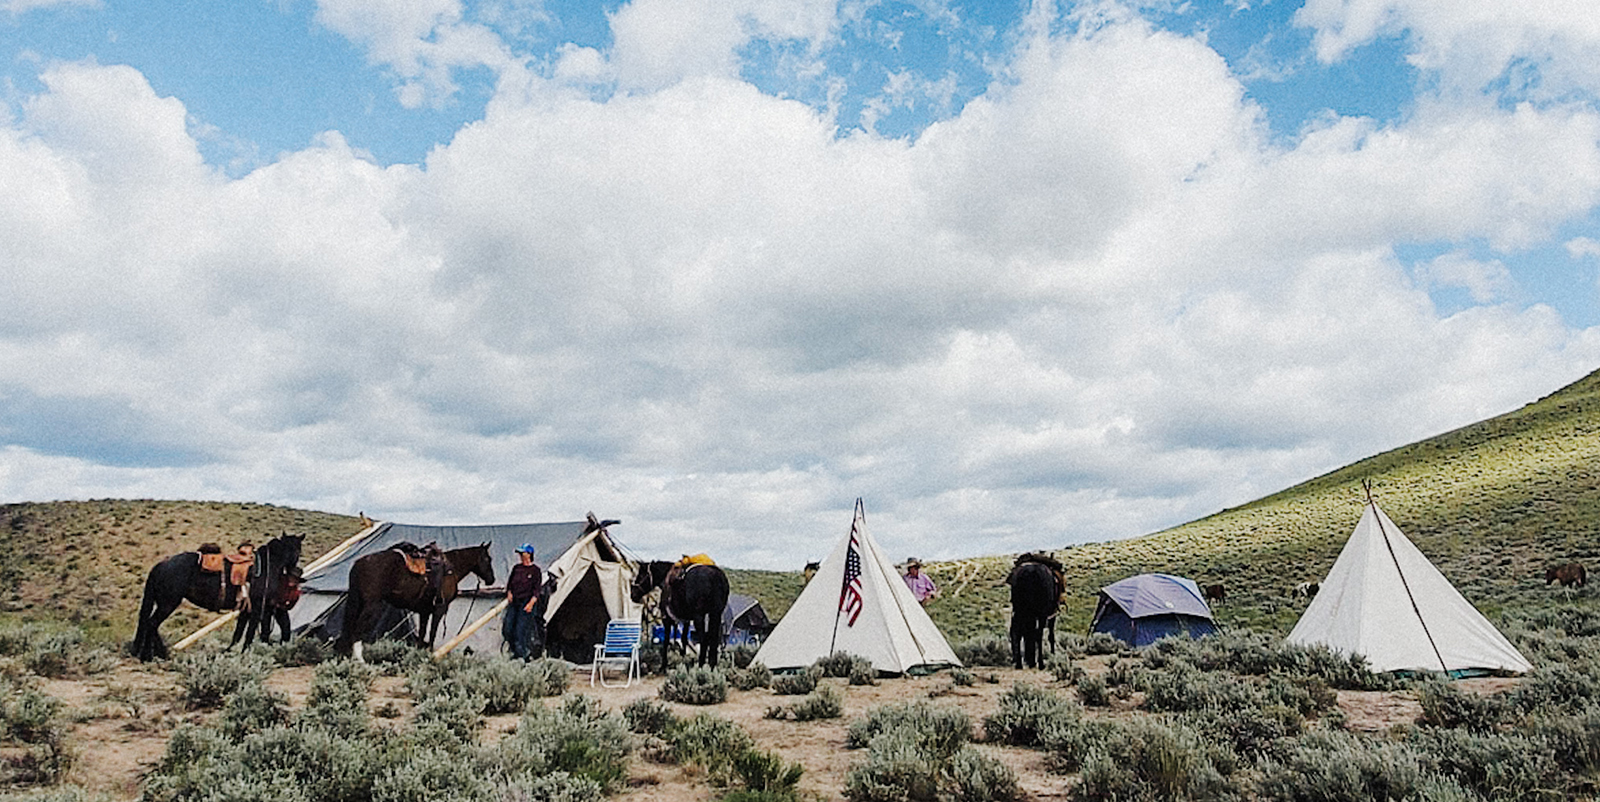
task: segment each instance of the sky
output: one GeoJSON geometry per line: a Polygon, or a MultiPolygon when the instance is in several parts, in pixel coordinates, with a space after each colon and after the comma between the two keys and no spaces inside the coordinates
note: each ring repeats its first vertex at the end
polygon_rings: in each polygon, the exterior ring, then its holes
{"type": "Polygon", "coordinates": [[[1192,2],[617,0],[0,0],[0,502],[161,497],[270,503],[420,524],[622,519],[614,535],[643,557],[706,552],[727,566],[791,570],[823,556],[848,531],[854,499],[864,497],[869,530],[891,554],[941,560],[1138,536],[1250,501],[1373,454],[1517,408],[1600,368],[1600,17],[1579,0],[1196,0],[1192,2]]]}

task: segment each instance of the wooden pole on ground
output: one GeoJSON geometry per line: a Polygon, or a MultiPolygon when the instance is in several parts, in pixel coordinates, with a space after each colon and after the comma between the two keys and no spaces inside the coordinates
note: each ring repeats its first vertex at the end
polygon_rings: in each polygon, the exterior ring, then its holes
{"type": "MultiPolygon", "coordinates": [[[[344,541],[302,569],[302,573],[307,576],[337,559],[354,546],[373,532],[380,524],[375,522],[344,541]]],[[[238,611],[230,611],[202,627],[198,630],[174,644],[171,648],[175,651],[181,651],[230,622],[234,621],[238,616],[238,611]]]]}
{"type": "Polygon", "coordinates": [[[493,619],[504,611],[509,606],[509,599],[502,598],[498,604],[484,615],[472,623],[459,633],[434,651],[432,656],[436,660],[449,653],[493,619]]]}

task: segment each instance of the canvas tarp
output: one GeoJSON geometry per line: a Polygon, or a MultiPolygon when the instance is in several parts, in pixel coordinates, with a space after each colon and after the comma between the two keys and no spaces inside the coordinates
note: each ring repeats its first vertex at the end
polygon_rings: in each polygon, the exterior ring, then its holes
{"type": "Polygon", "coordinates": [[[833,652],[846,652],[869,659],[878,671],[899,674],[915,668],[962,664],[943,636],[909,590],[889,559],[866,530],[862,505],[859,499],[850,531],[826,559],[754,657],[771,669],[802,668],[833,652]],[[855,581],[846,586],[847,572],[855,574],[855,581]]]}
{"type": "MultiPolygon", "coordinates": [[[[489,543],[497,581],[483,586],[475,575],[462,580],[459,597],[451,604],[437,639],[442,644],[492,609],[505,594],[504,583],[517,561],[515,549],[526,542],[536,547],[538,563],[559,580],[544,615],[558,625],[577,619],[581,624],[562,628],[562,634],[579,641],[573,651],[588,650],[603,635],[604,621],[615,613],[617,617],[638,616],[637,606],[629,607],[626,590],[633,572],[604,529],[595,530],[593,520],[556,523],[450,526],[430,526],[382,522],[373,526],[367,536],[337,558],[305,576],[302,599],[291,612],[291,624],[297,633],[313,632],[326,639],[336,637],[343,625],[342,612],[350,569],[356,560],[404,541],[420,545],[434,541],[443,551],[489,543]],[[599,630],[594,632],[591,619],[600,619],[599,630]]],[[[475,632],[457,649],[479,653],[499,654],[502,648],[499,621],[494,621],[475,632]]],[[[415,631],[415,616],[396,613],[386,616],[380,630],[399,637],[415,631]]]]}
{"type": "Polygon", "coordinates": [[[1450,673],[1474,670],[1528,671],[1532,666],[1472,604],[1468,602],[1374,502],[1370,502],[1314,598],[1286,640],[1291,644],[1322,644],[1342,653],[1363,655],[1374,672],[1427,671],[1450,673]]]}
{"type": "Polygon", "coordinates": [[[1212,613],[1196,583],[1192,580],[1167,574],[1151,573],[1131,577],[1101,588],[1090,632],[1106,632],[1133,646],[1143,646],[1165,637],[1183,635],[1197,638],[1217,632],[1212,613]]]}

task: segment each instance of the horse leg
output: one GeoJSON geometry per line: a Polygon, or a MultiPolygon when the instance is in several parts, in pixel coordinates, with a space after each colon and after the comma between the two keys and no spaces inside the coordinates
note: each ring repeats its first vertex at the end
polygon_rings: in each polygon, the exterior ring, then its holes
{"type": "Polygon", "coordinates": [[[709,667],[716,668],[719,664],[722,639],[721,632],[721,610],[706,615],[706,626],[702,634],[702,658],[709,649],[709,667]]]}
{"type": "Polygon", "coordinates": [[[170,601],[158,600],[149,619],[149,626],[147,634],[147,645],[152,651],[155,658],[164,660],[169,658],[169,650],[159,631],[160,625],[169,618],[181,603],[180,599],[170,601]]]}
{"type": "Polygon", "coordinates": [[[1014,667],[1020,670],[1023,666],[1023,643],[1021,623],[1019,614],[1014,613],[1009,628],[1009,638],[1014,667]]]}

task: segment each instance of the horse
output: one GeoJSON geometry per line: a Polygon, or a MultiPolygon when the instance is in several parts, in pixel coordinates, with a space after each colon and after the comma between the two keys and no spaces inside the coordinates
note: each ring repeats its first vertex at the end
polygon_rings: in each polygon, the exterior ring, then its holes
{"type": "MultiPolygon", "coordinates": [[[[173,555],[156,564],[147,575],[134,639],[129,649],[138,660],[166,659],[170,653],[159,632],[159,627],[186,600],[211,612],[222,612],[230,601],[224,587],[226,577],[202,570],[199,552],[190,551],[173,555]]],[[[265,551],[272,562],[281,565],[298,565],[305,536],[285,534],[269,542],[256,551],[258,561],[265,551]]]]}
{"type": "Polygon", "coordinates": [[[243,649],[248,649],[258,631],[263,643],[271,644],[274,623],[281,632],[283,644],[291,638],[291,625],[289,612],[301,596],[300,586],[303,576],[299,565],[284,566],[282,570],[272,569],[269,562],[265,577],[252,576],[247,597],[241,605],[240,613],[229,649],[243,640],[243,649]]]}
{"type": "Polygon", "coordinates": [[[803,569],[803,574],[804,584],[808,584],[820,568],[820,562],[813,561],[806,563],[803,569]]]}
{"type": "Polygon", "coordinates": [[[1215,602],[1220,604],[1226,601],[1226,589],[1224,585],[1219,583],[1207,585],[1202,588],[1203,599],[1208,603],[1215,602]]]}
{"type": "MultiPolygon", "coordinates": [[[[690,625],[699,631],[700,644],[697,665],[714,667],[718,664],[722,633],[722,617],[730,592],[727,577],[718,566],[695,563],[678,570],[671,561],[653,561],[641,563],[631,586],[631,599],[638,604],[653,590],[661,588],[660,606],[666,630],[670,633],[675,625],[684,624],[684,638],[690,625]]],[[[664,645],[662,656],[662,674],[667,673],[668,655],[664,645]]]]}
{"type": "Polygon", "coordinates": [[[1301,598],[1314,598],[1320,589],[1320,583],[1314,582],[1300,582],[1294,588],[1294,595],[1301,598]]]}
{"type": "Polygon", "coordinates": [[[393,547],[362,556],[351,566],[342,628],[334,646],[337,654],[361,660],[361,645],[375,638],[375,629],[384,611],[383,603],[419,614],[418,643],[431,648],[450,602],[457,594],[459,581],[468,574],[477,575],[486,586],[496,582],[489,541],[479,545],[443,551],[444,573],[435,592],[426,576],[415,574],[407,567],[405,554],[393,547]]]}
{"type": "Polygon", "coordinates": [[[1012,616],[1009,633],[1014,665],[1018,669],[1025,667],[1043,668],[1044,631],[1059,609],[1062,587],[1059,575],[1052,566],[1038,555],[1025,554],[1019,557],[1005,581],[1010,587],[1012,616]]]}
{"type": "Polygon", "coordinates": [[[1570,588],[1574,586],[1581,588],[1586,586],[1586,570],[1580,563],[1572,562],[1547,568],[1545,574],[1546,585],[1558,581],[1565,588],[1570,588]]]}

